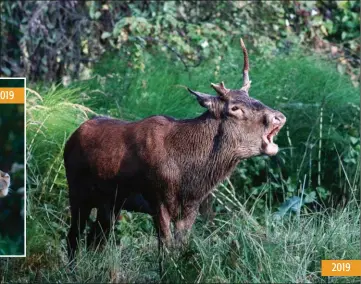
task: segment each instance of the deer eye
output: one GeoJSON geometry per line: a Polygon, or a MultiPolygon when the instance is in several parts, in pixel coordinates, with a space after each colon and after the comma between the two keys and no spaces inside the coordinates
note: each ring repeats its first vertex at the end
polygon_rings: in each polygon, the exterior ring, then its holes
{"type": "Polygon", "coordinates": [[[237,111],[239,108],[236,106],[234,106],[230,109],[233,111],[237,111]]]}

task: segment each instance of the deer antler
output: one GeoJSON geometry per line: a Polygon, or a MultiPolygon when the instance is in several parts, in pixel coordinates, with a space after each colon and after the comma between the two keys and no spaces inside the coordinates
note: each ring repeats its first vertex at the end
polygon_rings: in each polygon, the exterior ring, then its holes
{"type": "Polygon", "coordinates": [[[217,85],[218,84],[215,84],[211,83],[211,85],[215,90],[222,98],[226,98],[228,93],[230,90],[226,88],[223,81],[221,83],[217,85]]]}
{"type": "Polygon", "coordinates": [[[244,59],[243,76],[243,85],[241,89],[242,90],[248,92],[249,88],[250,88],[251,82],[249,79],[249,73],[248,75],[249,67],[249,62],[248,53],[242,38],[240,40],[241,47],[243,51],[244,59]]]}

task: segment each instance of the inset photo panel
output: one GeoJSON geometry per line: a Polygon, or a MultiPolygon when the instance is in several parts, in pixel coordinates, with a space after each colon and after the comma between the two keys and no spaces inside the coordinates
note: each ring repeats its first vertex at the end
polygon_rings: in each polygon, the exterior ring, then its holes
{"type": "Polygon", "coordinates": [[[0,78],[0,257],[25,257],[26,229],[25,223],[26,217],[26,213],[25,172],[25,107],[24,100],[25,96],[26,78],[0,78]]]}

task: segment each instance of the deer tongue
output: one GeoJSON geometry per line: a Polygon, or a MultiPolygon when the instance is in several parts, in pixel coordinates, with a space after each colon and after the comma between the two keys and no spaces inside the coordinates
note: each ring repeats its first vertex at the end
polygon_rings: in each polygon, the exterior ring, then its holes
{"type": "Polygon", "coordinates": [[[275,127],[272,131],[267,134],[264,135],[263,138],[262,148],[263,152],[264,153],[271,156],[276,155],[278,151],[278,145],[273,142],[273,137],[278,134],[279,128],[275,127]]]}

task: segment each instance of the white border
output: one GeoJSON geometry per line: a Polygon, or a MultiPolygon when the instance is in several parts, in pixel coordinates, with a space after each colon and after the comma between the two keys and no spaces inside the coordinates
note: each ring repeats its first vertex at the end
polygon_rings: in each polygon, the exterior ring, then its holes
{"type": "Polygon", "coordinates": [[[27,201],[27,196],[26,179],[27,175],[26,174],[26,86],[27,86],[25,77],[14,77],[10,78],[6,77],[0,77],[0,81],[2,79],[24,79],[24,217],[23,215],[24,223],[24,254],[22,255],[0,255],[0,258],[7,257],[26,257],[26,244],[27,240],[26,235],[26,227],[27,207],[26,209],[27,201]]]}

